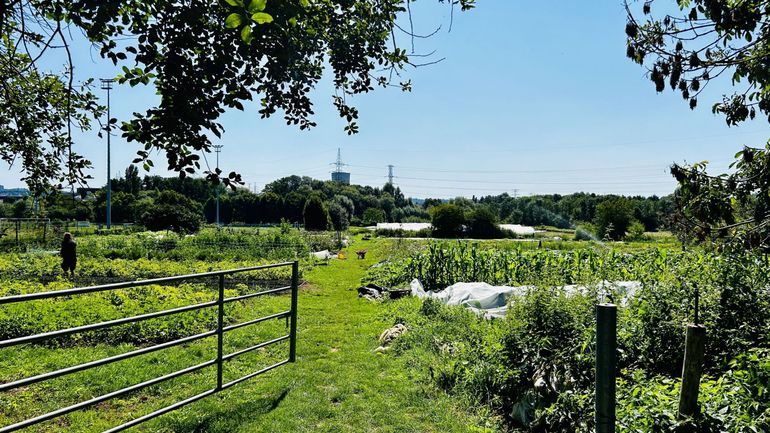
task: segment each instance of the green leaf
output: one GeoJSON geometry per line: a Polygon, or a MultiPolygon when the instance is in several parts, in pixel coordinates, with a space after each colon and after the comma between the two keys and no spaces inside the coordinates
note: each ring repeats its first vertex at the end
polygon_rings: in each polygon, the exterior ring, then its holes
{"type": "Polygon", "coordinates": [[[273,21],[273,17],[270,15],[266,13],[263,12],[259,12],[252,15],[252,20],[253,20],[259,24],[263,24],[270,23],[273,21]]]}
{"type": "Polygon", "coordinates": [[[236,28],[240,27],[243,21],[243,19],[241,15],[236,13],[231,13],[226,19],[225,23],[226,27],[231,28],[236,28]]]}
{"type": "Polygon", "coordinates": [[[309,4],[309,1],[307,0],[301,0],[299,1],[300,5],[304,8],[307,8],[309,4]]]}
{"type": "Polygon", "coordinates": [[[245,25],[241,31],[241,38],[246,44],[250,44],[253,38],[252,33],[251,27],[249,25],[245,25]]]}
{"type": "Polygon", "coordinates": [[[267,0],[253,0],[249,3],[248,10],[250,13],[254,13],[262,11],[264,11],[266,7],[267,0]]]}
{"type": "Polygon", "coordinates": [[[242,0],[225,0],[229,5],[234,6],[243,7],[245,6],[242,0]]]}

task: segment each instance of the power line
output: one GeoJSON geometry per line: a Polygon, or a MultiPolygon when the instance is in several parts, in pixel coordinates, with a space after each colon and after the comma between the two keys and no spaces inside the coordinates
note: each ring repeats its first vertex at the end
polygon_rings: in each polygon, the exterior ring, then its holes
{"type": "Polygon", "coordinates": [[[546,181],[524,182],[516,180],[504,181],[473,180],[455,179],[422,178],[408,177],[403,177],[399,176],[398,179],[417,180],[421,181],[438,182],[470,183],[487,184],[530,184],[534,185],[543,184],[563,184],[567,185],[574,184],[593,184],[604,185],[609,183],[614,184],[633,184],[664,183],[669,183],[662,181],[653,181],[631,182],[633,181],[618,182],[616,177],[609,181],[582,181],[578,180],[564,181],[546,181]]]}
{"type": "MultiPolygon", "coordinates": [[[[433,169],[422,167],[412,167],[399,165],[399,168],[409,171],[443,173],[491,174],[526,174],[549,173],[586,172],[620,170],[626,171],[633,169],[652,169],[657,168],[661,169],[668,168],[671,164],[650,164],[646,165],[618,166],[593,167],[589,167],[570,169],[552,169],[530,170],[472,170],[450,169],[433,169]]],[[[374,169],[379,168],[372,166],[350,164],[351,167],[374,169]]],[[[711,162],[716,163],[727,162],[727,160],[720,160],[716,161],[711,162]]]]}

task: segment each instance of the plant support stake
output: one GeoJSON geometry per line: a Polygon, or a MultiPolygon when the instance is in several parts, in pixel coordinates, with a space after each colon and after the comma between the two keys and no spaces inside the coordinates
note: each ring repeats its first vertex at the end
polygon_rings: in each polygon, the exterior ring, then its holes
{"type": "Polygon", "coordinates": [[[684,359],[682,375],[682,383],[679,404],[679,418],[696,416],[699,412],[698,403],[699,385],[704,354],[706,330],[705,326],[689,324],[687,328],[684,359]]]}
{"type": "Polygon", "coordinates": [[[596,377],[595,388],[596,392],[595,413],[596,433],[615,433],[616,361],[616,341],[617,319],[617,307],[613,304],[599,304],[596,308],[597,327],[596,332],[596,377]]]}

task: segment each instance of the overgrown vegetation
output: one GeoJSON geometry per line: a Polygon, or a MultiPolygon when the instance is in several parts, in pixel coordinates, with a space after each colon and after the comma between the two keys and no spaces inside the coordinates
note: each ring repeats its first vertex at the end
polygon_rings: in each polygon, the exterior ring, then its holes
{"type": "Polygon", "coordinates": [[[447,307],[432,300],[392,305],[392,317],[413,330],[397,342],[397,352],[434,384],[463,398],[471,405],[482,404],[494,410],[514,429],[535,432],[593,432],[593,410],[594,308],[597,302],[613,301],[619,305],[618,337],[620,366],[618,424],[623,431],[646,432],[669,431],[766,431],[770,426],[770,404],[765,381],[770,371],[767,355],[770,351],[770,280],[767,260],[763,254],[723,255],[699,251],[679,252],[657,249],[620,253],[611,250],[535,251],[481,249],[468,243],[434,244],[408,258],[373,269],[366,279],[397,286],[418,277],[427,288],[440,289],[459,281],[483,281],[500,285],[528,285],[524,295],[511,298],[506,319],[487,321],[459,307],[447,307]],[[700,321],[708,330],[701,401],[703,415],[693,420],[678,420],[676,410],[684,342],[684,325],[693,320],[696,287],[699,293],[700,321]],[[603,280],[638,280],[636,290],[599,283],[603,280]]]}

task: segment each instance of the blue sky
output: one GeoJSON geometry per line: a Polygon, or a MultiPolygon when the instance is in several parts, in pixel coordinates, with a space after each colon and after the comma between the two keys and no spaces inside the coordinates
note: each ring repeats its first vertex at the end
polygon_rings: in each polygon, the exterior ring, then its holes
{"type": "MultiPolygon", "coordinates": [[[[437,51],[435,58],[446,58],[438,64],[406,71],[414,86],[410,94],[393,89],[381,90],[354,99],[361,114],[359,135],[348,137],[331,103],[332,86],[325,80],[315,92],[317,129],[307,132],[285,125],[281,116],[261,121],[255,109],[229,113],[222,118],[226,133],[216,144],[224,144],[219,166],[242,174],[246,184],[259,190],[270,180],[292,174],[328,179],[339,146],[354,183],[381,186],[386,180],[388,163],[395,166],[396,183],[410,197],[452,197],[506,193],[519,195],[578,192],[659,195],[671,193],[675,185],[666,168],[673,162],[710,160],[716,172],[725,170],[732,155],[744,145],[762,145],[770,134],[768,124],[761,120],[728,129],[723,119],[712,114],[710,108],[729,87],[713,87],[701,97],[699,107],[692,112],[676,92],[657,94],[641,68],[625,58],[625,14],[620,1],[581,2],[481,0],[473,12],[455,13],[452,31],[448,33],[449,7],[427,0],[413,6],[416,33],[427,33],[442,25],[442,29],[434,38],[416,41],[417,52],[437,51]]],[[[113,115],[122,121],[135,111],[144,111],[155,97],[152,89],[118,86],[113,92],[113,115]]],[[[102,185],[106,178],[105,142],[93,132],[76,136],[76,148],[94,162],[92,185],[102,185]]],[[[118,71],[84,44],[77,45],[76,56],[77,78],[113,76],[118,71]]],[[[135,156],[136,144],[126,144],[119,136],[112,139],[112,173],[122,172],[135,156]]],[[[17,169],[0,171],[0,184],[21,187],[17,169]]],[[[155,166],[162,166],[165,159],[158,155],[155,166]]]]}

